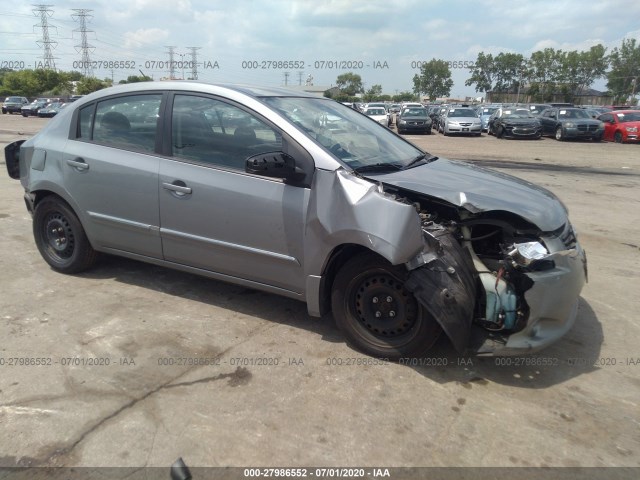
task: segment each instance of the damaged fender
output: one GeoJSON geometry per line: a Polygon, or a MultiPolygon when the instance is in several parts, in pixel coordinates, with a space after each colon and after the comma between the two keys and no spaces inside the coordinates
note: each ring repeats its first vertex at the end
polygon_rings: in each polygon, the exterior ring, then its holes
{"type": "Polygon", "coordinates": [[[425,247],[419,217],[413,205],[399,202],[393,197],[383,192],[380,186],[345,170],[329,171],[317,170],[311,191],[316,193],[310,198],[309,215],[306,233],[305,258],[310,260],[307,266],[307,274],[317,275],[323,270],[325,260],[336,246],[343,244],[359,244],[379,254],[394,265],[402,264],[418,254],[425,247]]]}

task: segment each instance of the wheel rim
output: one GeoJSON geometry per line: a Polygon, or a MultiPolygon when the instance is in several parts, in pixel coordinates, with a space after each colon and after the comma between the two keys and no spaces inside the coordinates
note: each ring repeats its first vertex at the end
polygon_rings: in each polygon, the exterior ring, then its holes
{"type": "Polygon", "coordinates": [[[367,272],[352,281],[348,297],[352,316],[356,318],[360,333],[375,343],[396,346],[404,344],[412,337],[421,316],[421,309],[415,297],[403,287],[403,283],[388,273],[383,271],[367,272]]]}
{"type": "Polygon", "coordinates": [[[53,212],[48,214],[43,223],[43,230],[42,232],[47,254],[53,259],[59,262],[63,262],[69,260],[73,254],[75,246],[75,236],[72,228],[67,218],[61,212],[53,212]]]}
{"type": "Polygon", "coordinates": [[[562,131],[559,127],[556,131],[555,139],[560,140],[562,137],[562,131]]]}

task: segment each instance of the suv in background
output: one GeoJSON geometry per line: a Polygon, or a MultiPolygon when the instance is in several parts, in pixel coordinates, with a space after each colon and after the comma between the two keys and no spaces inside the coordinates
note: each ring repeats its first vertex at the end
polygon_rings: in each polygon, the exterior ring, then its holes
{"type": "Polygon", "coordinates": [[[18,96],[11,96],[6,98],[2,106],[2,114],[11,113],[21,113],[21,108],[29,103],[28,102],[27,98],[18,96]]]}

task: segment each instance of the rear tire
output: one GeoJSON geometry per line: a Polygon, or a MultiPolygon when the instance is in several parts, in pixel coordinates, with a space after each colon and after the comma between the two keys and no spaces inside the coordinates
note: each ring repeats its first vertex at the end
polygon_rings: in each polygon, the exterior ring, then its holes
{"type": "Polygon", "coordinates": [[[363,253],[352,258],[344,264],[336,276],[332,289],[332,304],[333,314],[337,325],[344,334],[349,345],[372,356],[396,360],[403,357],[411,357],[423,355],[435,342],[441,333],[441,327],[437,322],[404,286],[408,273],[404,267],[391,265],[384,259],[373,253],[363,253]]]}
{"type": "Polygon", "coordinates": [[[77,273],[87,269],[96,261],[97,254],[91,246],[79,220],[69,205],[57,196],[51,196],[42,200],[36,207],[33,220],[33,232],[37,247],[45,261],[55,270],[67,274],[77,273]]]}

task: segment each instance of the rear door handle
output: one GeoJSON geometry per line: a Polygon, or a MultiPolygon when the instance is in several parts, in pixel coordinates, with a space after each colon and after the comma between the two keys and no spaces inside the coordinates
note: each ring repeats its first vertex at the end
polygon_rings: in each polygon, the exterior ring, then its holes
{"type": "Polygon", "coordinates": [[[71,166],[77,169],[78,170],[87,170],[89,169],[89,165],[85,162],[83,158],[79,157],[77,157],[73,160],[67,160],[66,163],[71,166]]]}
{"type": "Polygon", "coordinates": [[[162,185],[164,189],[174,192],[175,195],[180,196],[189,195],[192,193],[192,189],[186,186],[184,182],[178,180],[173,183],[163,182],[162,185]]]}

